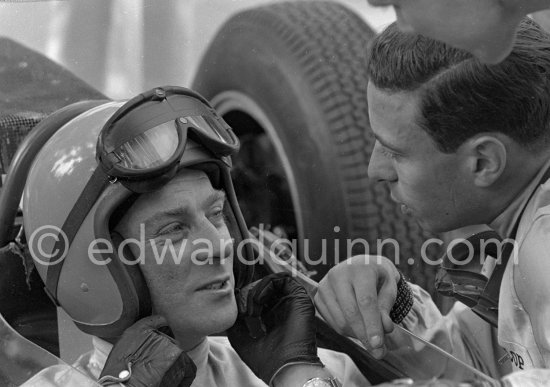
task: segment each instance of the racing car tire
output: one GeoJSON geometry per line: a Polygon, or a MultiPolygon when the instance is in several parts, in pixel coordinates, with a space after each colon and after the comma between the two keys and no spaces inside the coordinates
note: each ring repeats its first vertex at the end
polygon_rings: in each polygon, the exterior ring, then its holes
{"type": "MultiPolygon", "coordinates": [[[[193,87],[211,101],[243,141],[241,153],[249,154],[248,160],[273,159],[273,154],[257,149],[247,149],[246,137],[253,133],[266,132],[284,171],[287,184],[297,225],[298,255],[317,274],[312,277],[319,280],[331,266],[352,254],[367,252],[397,258],[403,271],[422,285],[429,287],[433,282],[434,269],[425,268],[420,260],[406,261],[418,254],[425,237],[416,224],[404,216],[391,200],[387,187],[369,180],[367,174],[368,161],[375,141],[369,125],[366,91],[367,82],[366,59],[367,44],[375,34],[366,23],[351,10],[337,3],[320,1],[301,1],[280,3],[249,9],[234,15],[222,26],[199,64],[193,87]],[[380,246],[378,239],[395,238],[399,246],[390,243],[380,246]]],[[[240,199],[261,201],[267,193],[248,181],[248,186],[239,188],[240,175],[236,180],[237,193],[240,199]]],[[[285,200],[274,200],[265,212],[284,211],[285,200]]],[[[270,173],[261,169],[273,163],[264,161],[255,165],[258,173],[270,173]]],[[[438,254],[436,245],[427,253],[438,254]]],[[[238,156],[234,164],[240,165],[238,156]]]]}

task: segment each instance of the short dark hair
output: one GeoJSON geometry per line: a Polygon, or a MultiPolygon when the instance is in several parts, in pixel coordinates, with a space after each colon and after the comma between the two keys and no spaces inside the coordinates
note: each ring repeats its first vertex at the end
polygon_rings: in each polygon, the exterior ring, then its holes
{"type": "Polygon", "coordinates": [[[518,28],[516,41],[512,53],[501,63],[494,65],[483,64],[467,52],[423,36],[401,32],[394,23],[373,39],[369,48],[368,63],[369,82],[379,89],[390,92],[421,90],[420,116],[417,123],[431,136],[441,151],[452,154],[467,139],[479,133],[488,132],[501,132],[529,149],[535,150],[547,145],[550,134],[550,36],[542,30],[540,26],[529,18],[525,18],[518,28]]]}

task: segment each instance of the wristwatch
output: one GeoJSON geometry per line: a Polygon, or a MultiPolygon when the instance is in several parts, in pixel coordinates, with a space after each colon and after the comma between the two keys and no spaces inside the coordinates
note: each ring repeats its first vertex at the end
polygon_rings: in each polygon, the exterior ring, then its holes
{"type": "Polygon", "coordinates": [[[329,377],[331,378],[326,378],[314,377],[305,382],[306,383],[302,386],[305,387],[342,387],[341,383],[335,378],[329,377]]]}

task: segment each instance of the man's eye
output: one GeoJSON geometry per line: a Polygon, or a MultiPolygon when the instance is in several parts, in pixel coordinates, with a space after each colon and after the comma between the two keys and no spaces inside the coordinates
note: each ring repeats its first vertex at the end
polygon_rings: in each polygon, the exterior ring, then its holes
{"type": "Polygon", "coordinates": [[[160,235],[167,235],[180,232],[185,231],[186,227],[184,224],[178,223],[173,223],[160,229],[158,233],[160,235]]]}
{"type": "Polygon", "coordinates": [[[219,208],[212,211],[210,218],[213,221],[211,222],[220,223],[224,223],[226,222],[226,218],[223,208],[219,208]]]}
{"type": "Polygon", "coordinates": [[[397,154],[393,152],[382,146],[381,149],[382,154],[387,157],[391,159],[395,159],[397,156],[397,154]]]}

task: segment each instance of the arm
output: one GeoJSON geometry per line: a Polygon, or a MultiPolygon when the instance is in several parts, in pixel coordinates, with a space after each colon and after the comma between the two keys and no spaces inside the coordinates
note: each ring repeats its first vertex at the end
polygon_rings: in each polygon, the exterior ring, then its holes
{"type": "MultiPolygon", "coordinates": [[[[411,284],[414,297],[413,307],[400,325],[452,355],[490,376],[497,378],[501,377],[503,372],[497,361],[506,353],[497,344],[495,329],[476,315],[462,303],[456,302],[446,315],[442,315],[428,293],[416,285],[411,284]]],[[[404,369],[415,379],[427,379],[434,377],[460,381],[474,379],[474,375],[460,365],[448,360],[427,346],[398,330],[396,330],[386,337],[388,352],[386,359],[404,369]]]]}
{"type": "MultiPolygon", "coordinates": [[[[408,371],[414,378],[444,377],[464,380],[471,379],[471,375],[453,365],[448,365],[445,359],[397,331],[393,332],[393,323],[388,316],[396,298],[399,274],[391,262],[387,258],[370,256],[356,256],[334,267],[321,282],[315,301],[318,311],[338,332],[360,339],[375,357],[385,356],[389,352],[385,359],[408,371]]],[[[418,287],[412,286],[414,300],[412,308],[401,324],[406,328],[492,376],[498,376],[491,328],[460,303],[446,316],[442,316],[428,294],[418,287]]]]}

